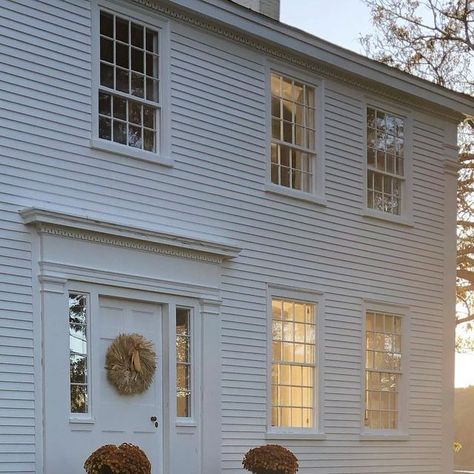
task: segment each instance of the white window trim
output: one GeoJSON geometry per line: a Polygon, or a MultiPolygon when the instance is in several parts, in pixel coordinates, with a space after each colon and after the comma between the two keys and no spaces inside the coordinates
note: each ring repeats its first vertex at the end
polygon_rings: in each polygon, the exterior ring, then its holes
{"type": "Polygon", "coordinates": [[[171,167],[175,164],[170,152],[170,72],[169,62],[170,40],[170,23],[152,12],[152,18],[149,11],[145,11],[139,6],[131,5],[127,2],[121,1],[112,2],[111,0],[94,0],[92,6],[92,39],[91,50],[92,72],[91,102],[92,106],[91,127],[91,136],[90,145],[92,149],[154,163],[165,166],[171,167]],[[107,11],[118,16],[124,17],[153,29],[159,31],[159,68],[160,72],[159,95],[161,104],[159,108],[160,117],[157,144],[159,150],[155,153],[139,149],[98,138],[98,94],[100,82],[100,51],[98,39],[100,32],[100,10],[107,11]]]}
{"type": "Polygon", "coordinates": [[[322,359],[323,361],[323,350],[322,343],[324,340],[323,313],[324,309],[324,298],[321,292],[308,289],[302,289],[276,284],[267,284],[267,398],[266,402],[267,406],[267,424],[266,439],[284,440],[285,439],[300,439],[323,440],[326,438],[324,432],[324,417],[322,400],[324,399],[323,375],[322,359]],[[285,428],[275,427],[271,425],[272,393],[272,382],[271,378],[272,370],[272,298],[280,298],[314,304],[316,309],[315,315],[316,337],[316,343],[313,410],[314,415],[312,428],[285,428]]]}
{"type": "Polygon", "coordinates": [[[361,428],[360,439],[370,441],[385,440],[402,441],[409,440],[408,429],[408,380],[410,372],[410,357],[409,350],[411,337],[410,336],[410,308],[402,304],[396,304],[377,300],[365,299],[362,303],[362,330],[361,353],[361,409],[360,424],[361,428]],[[399,390],[399,397],[398,404],[399,408],[398,429],[373,429],[365,427],[365,393],[366,385],[365,381],[366,375],[366,314],[371,311],[397,315],[401,317],[402,322],[401,329],[402,343],[401,348],[402,352],[401,379],[399,390]]]}
{"type": "Polygon", "coordinates": [[[314,203],[323,206],[327,205],[325,194],[325,161],[324,144],[325,140],[324,119],[324,82],[323,80],[298,69],[285,64],[271,61],[267,61],[265,67],[265,81],[266,143],[265,157],[266,175],[266,179],[264,189],[266,192],[286,197],[314,203]],[[306,192],[272,183],[271,178],[271,153],[272,133],[271,110],[271,74],[274,72],[295,80],[300,81],[314,89],[315,93],[315,119],[316,123],[315,150],[314,149],[315,159],[313,165],[311,188],[311,192],[306,192]]]}
{"type": "MultiPolygon", "coordinates": [[[[71,424],[77,423],[92,424],[96,422],[93,415],[92,378],[92,367],[91,363],[92,359],[91,354],[92,347],[91,340],[91,313],[92,305],[90,292],[82,290],[77,290],[75,286],[66,287],[65,291],[67,303],[68,331],[67,335],[68,339],[68,348],[69,346],[69,298],[71,294],[77,294],[85,296],[87,301],[86,326],[86,335],[87,339],[86,343],[87,347],[87,385],[88,405],[88,409],[87,413],[74,413],[69,410],[69,421],[71,424]]],[[[70,397],[70,392],[71,387],[70,378],[70,367],[68,373],[68,397],[70,397]]],[[[69,409],[71,408],[70,398],[69,399],[69,409]]]]}
{"type": "Polygon", "coordinates": [[[383,102],[367,95],[362,101],[362,118],[363,134],[362,138],[363,154],[363,175],[362,183],[363,189],[361,214],[365,217],[387,221],[410,227],[414,226],[413,217],[413,116],[412,112],[395,104],[383,102]],[[405,121],[405,131],[404,179],[402,182],[402,206],[400,215],[396,215],[373,209],[368,207],[367,202],[367,173],[368,169],[367,160],[367,107],[372,107],[376,109],[402,117],[405,121]]]}

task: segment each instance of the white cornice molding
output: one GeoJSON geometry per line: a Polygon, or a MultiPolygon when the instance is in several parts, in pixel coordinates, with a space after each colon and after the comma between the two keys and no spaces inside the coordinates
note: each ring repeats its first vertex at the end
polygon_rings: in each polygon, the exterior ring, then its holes
{"type": "MultiPolygon", "coordinates": [[[[258,14],[259,21],[254,32],[247,32],[221,22],[217,19],[206,17],[204,13],[188,10],[193,7],[193,1],[180,1],[175,4],[160,0],[132,0],[133,2],[154,10],[159,13],[227,38],[278,59],[316,73],[320,76],[342,81],[364,91],[411,106],[415,106],[424,111],[459,122],[464,118],[460,110],[469,108],[474,109],[474,101],[470,102],[468,98],[446,89],[437,90],[435,85],[379,63],[296,30],[283,24],[274,22],[269,26],[258,14]],[[324,60],[312,57],[301,50],[289,49],[277,36],[282,34],[287,35],[289,39],[299,42],[300,47],[314,47],[307,38],[329,45],[323,51],[324,60]],[[345,64],[349,62],[362,71],[358,73],[331,63],[332,54],[345,64]],[[259,36],[259,30],[264,31],[273,41],[259,36]],[[389,85],[390,80],[398,85],[389,85]],[[177,3],[185,3],[185,8],[177,3]],[[298,38],[302,33],[306,38],[298,38]],[[440,101],[447,101],[444,106],[440,101]],[[339,51],[335,53],[330,47],[339,51]]],[[[231,15],[234,5],[226,5],[225,13],[231,15]]],[[[208,1],[203,2],[209,7],[216,2],[208,1]]],[[[244,18],[250,22],[255,15],[249,14],[251,18],[244,18]]],[[[323,47],[318,44],[317,50],[323,47]]]]}
{"type": "Polygon", "coordinates": [[[61,236],[65,238],[69,238],[134,249],[212,263],[220,263],[225,260],[237,257],[241,250],[237,247],[223,243],[158,230],[132,226],[121,223],[95,219],[88,217],[51,210],[38,208],[29,208],[19,211],[25,225],[33,225],[39,233],[61,236]]]}

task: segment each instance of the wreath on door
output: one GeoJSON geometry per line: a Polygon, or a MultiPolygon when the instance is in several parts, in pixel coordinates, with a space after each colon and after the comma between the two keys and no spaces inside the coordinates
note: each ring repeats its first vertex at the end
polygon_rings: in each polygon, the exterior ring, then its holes
{"type": "Polygon", "coordinates": [[[121,395],[132,395],[142,393],[147,390],[153,381],[156,368],[156,356],[153,343],[140,334],[133,333],[131,334],[121,334],[112,342],[107,351],[106,356],[106,363],[107,377],[109,381],[121,395]]]}

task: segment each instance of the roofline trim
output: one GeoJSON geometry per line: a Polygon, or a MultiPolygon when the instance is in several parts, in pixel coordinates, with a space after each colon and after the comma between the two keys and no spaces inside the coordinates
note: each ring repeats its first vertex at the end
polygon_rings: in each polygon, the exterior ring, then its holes
{"type": "Polygon", "coordinates": [[[402,100],[412,105],[415,99],[417,106],[435,113],[446,113],[448,108],[451,112],[449,116],[454,120],[460,121],[463,116],[474,116],[474,98],[445,88],[383,64],[284,24],[261,15],[237,4],[220,0],[174,0],[165,2],[161,0],[132,0],[133,2],[153,9],[163,14],[194,25],[264,52],[272,56],[310,70],[327,77],[332,77],[394,100],[402,100]],[[432,107],[427,107],[428,102],[432,107]]]}

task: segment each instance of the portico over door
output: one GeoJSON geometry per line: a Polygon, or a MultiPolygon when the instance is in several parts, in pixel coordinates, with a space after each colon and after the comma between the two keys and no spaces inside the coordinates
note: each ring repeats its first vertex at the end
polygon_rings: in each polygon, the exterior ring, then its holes
{"type": "Polygon", "coordinates": [[[186,237],[182,239],[159,232],[123,226],[108,222],[43,210],[32,209],[22,212],[24,222],[32,227],[37,289],[34,298],[38,309],[34,348],[41,357],[36,372],[38,390],[37,411],[40,422],[36,434],[43,446],[42,458],[38,460],[37,473],[65,472],[83,474],[82,465],[89,454],[103,444],[129,442],[141,446],[153,464],[153,474],[221,474],[220,447],[221,440],[220,405],[220,359],[215,357],[220,351],[220,294],[222,263],[238,254],[236,247],[186,237]],[[113,339],[120,333],[140,333],[155,344],[157,356],[157,366],[154,381],[145,393],[128,397],[120,396],[106,378],[105,353],[113,339]]]}

